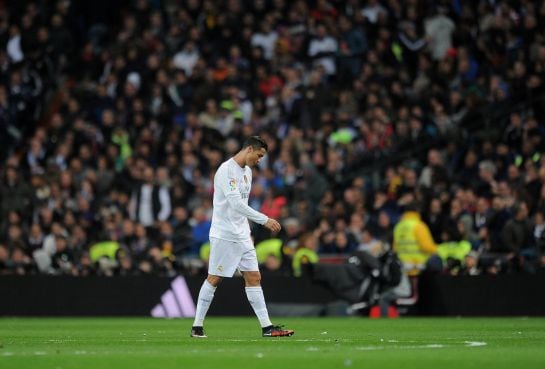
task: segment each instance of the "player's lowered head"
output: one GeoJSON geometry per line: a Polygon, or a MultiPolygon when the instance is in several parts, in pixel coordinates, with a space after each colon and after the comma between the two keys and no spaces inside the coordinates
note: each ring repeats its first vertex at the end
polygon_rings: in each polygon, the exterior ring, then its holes
{"type": "Polygon", "coordinates": [[[244,142],[241,150],[235,155],[234,160],[242,167],[247,166],[251,167],[256,166],[265,155],[267,153],[268,147],[267,143],[259,136],[249,136],[244,142]]]}

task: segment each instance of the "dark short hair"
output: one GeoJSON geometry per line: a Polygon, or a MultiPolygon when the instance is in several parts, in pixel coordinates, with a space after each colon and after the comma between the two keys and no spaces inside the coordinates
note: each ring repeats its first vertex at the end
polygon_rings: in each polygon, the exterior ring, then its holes
{"type": "Polygon", "coordinates": [[[522,201],[516,201],[512,206],[512,213],[515,215],[520,211],[523,205],[526,205],[526,203],[522,201]]]}
{"type": "Polygon", "coordinates": [[[260,150],[258,149],[264,148],[267,152],[268,150],[268,146],[266,142],[259,136],[251,136],[247,138],[246,138],[243,144],[243,148],[246,148],[250,146],[255,150],[260,150]]]}
{"type": "Polygon", "coordinates": [[[417,201],[413,201],[404,206],[404,211],[409,211],[420,212],[421,210],[421,204],[417,201]]]}

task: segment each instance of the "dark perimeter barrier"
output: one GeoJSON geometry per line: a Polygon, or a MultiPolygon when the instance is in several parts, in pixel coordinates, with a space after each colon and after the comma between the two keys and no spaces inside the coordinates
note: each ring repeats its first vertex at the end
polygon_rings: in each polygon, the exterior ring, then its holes
{"type": "Polygon", "coordinates": [[[515,274],[502,275],[460,276],[424,275],[419,279],[419,296],[418,311],[419,315],[480,316],[545,316],[545,275],[515,274]]]}
{"type": "MultiPolygon", "coordinates": [[[[170,278],[150,276],[120,277],[73,277],[39,276],[0,276],[0,316],[133,316],[184,317],[193,316],[197,296],[204,277],[196,276],[170,278]]],[[[419,282],[419,301],[415,310],[418,315],[483,316],[545,316],[545,275],[521,275],[458,277],[438,275],[423,276],[419,282]]],[[[329,291],[306,278],[294,278],[270,275],[265,275],[263,279],[264,290],[271,315],[300,316],[342,315],[346,312],[346,305],[341,302],[329,291]]],[[[253,315],[245,295],[242,277],[224,280],[218,289],[209,312],[210,315],[253,315]]]]}
{"type": "MultiPolygon", "coordinates": [[[[38,276],[0,276],[0,316],[145,316],[168,317],[185,317],[194,315],[196,301],[204,277],[186,277],[180,276],[173,278],[150,276],[110,277],[76,277],[36,275],[38,276]]],[[[271,314],[276,315],[324,315],[330,303],[335,303],[336,298],[328,291],[305,278],[293,278],[273,276],[266,276],[263,285],[271,314]]],[[[244,282],[242,278],[232,278],[223,280],[215,295],[215,299],[209,311],[209,315],[244,315],[253,314],[244,292],[244,282]]]]}

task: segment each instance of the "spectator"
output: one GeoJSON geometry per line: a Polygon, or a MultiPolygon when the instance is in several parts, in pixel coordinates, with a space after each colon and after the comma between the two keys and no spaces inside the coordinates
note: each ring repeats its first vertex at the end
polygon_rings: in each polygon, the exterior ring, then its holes
{"type": "Polygon", "coordinates": [[[530,252],[534,248],[534,244],[532,234],[532,226],[531,222],[528,218],[528,206],[523,202],[515,203],[512,210],[513,216],[506,224],[502,232],[503,250],[507,252],[507,257],[516,255],[520,255],[525,252],[530,252]]]}
{"type": "Polygon", "coordinates": [[[277,32],[273,30],[272,17],[267,17],[264,21],[260,23],[260,28],[257,32],[252,35],[251,42],[252,47],[259,47],[263,49],[265,60],[270,60],[273,58],[275,46],[278,36],[277,32]]]}
{"type": "Polygon", "coordinates": [[[33,223],[30,228],[29,234],[28,234],[27,238],[27,242],[29,246],[29,250],[31,254],[34,250],[42,248],[42,247],[44,240],[44,236],[43,231],[39,223],[33,223]]]}
{"type": "Polygon", "coordinates": [[[479,256],[477,252],[476,251],[472,251],[465,255],[465,257],[464,262],[461,269],[460,270],[459,275],[464,275],[475,276],[481,274],[481,271],[479,267],[479,256]]]}
{"type": "Polygon", "coordinates": [[[299,238],[299,242],[296,250],[293,256],[292,269],[293,267],[293,275],[297,277],[301,276],[303,273],[304,264],[308,264],[316,263],[320,260],[317,252],[319,248],[318,239],[315,234],[311,233],[305,233],[299,238]]]}
{"type": "Polygon", "coordinates": [[[338,45],[337,41],[329,34],[325,25],[319,24],[316,29],[316,35],[310,42],[308,52],[308,56],[314,60],[313,65],[316,67],[321,66],[329,77],[336,74],[336,65],[334,56],[337,51],[338,45]]]}
{"type": "Polygon", "coordinates": [[[52,267],[55,274],[65,274],[70,275],[74,273],[73,269],[75,260],[73,252],[69,247],[69,242],[67,238],[63,235],[59,235],[55,237],[55,245],[56,249],[54,254],[52,256],[52,267]]]}
{"type": "Polygon", "coordinates": [[[188,41],[180,51],[174,55],[173,63],[175,67],[184,71],[186,76],[191,77],[194,68],[200,56],[199,52],[196,46],[193,41],[188,41]]]}
{"type": "Polygon", "coordinates": [[[19,212],[23,217],[27,217],[30,213],[32,202],[32,197],[30,189],[23,179],[20,178],[20,169],[14,166],[8,166],[5,171],[4,180],[0,186],[1,216],[3,220],[7,219],[8,215],[12,211],[19,212]]]}
{"type": "Polygon", "coordinates": [[[378,240],[377,240],[369,229],[365,228],[362,233],[361,241],[356,249],[359,251],[363,251],[367,252],[372,255],[376,256],[380,255],[383,249],[382,243],[378,240]]]}
{"type": "Polygon", "coordinates": [[[26,254],[22,248],[16,247],[11,252],[11,267],[14,274],[18,275],[22,275],[29,274],[33,272],[33,266],[34,268],[33,262],[30,257],[26,254]]]}
{"type": "Polygon", "coordinates": [[[443,210],[443,205],[440,198],[435,197],[431,199],[429,205],[429,209],[425,217],[425,221],[429,228],[433,238],[436,243],[441,243],[441,234],[445,227],[448,222],[448,215],[445,214],[443,210]]]}
{"type": "Polygon", "coordinates": [[[128,243],[128,248],[133,258],[137,261],[144,259],[152,245],[152,240],[149,238],[147,230],[145,226],[137,222],[134,229],[134,236],[131,238],[130,233],[126,234],[130,237],[126,240],[128,243]]]}
{"type": "Polygon", "coordinates": [[[375,24],[378,22],[380,17],[385,16],[387,12],[386,8],[377,0],[369,0],[361,11],[363,15],[370,23],[375,24]]]}
{"type": "Polygon", "coordinates": [[[514,205],[512,209],[512,218],[507,220],[501,231],[501,236],[496,243],[492,243],[487,251],[482,257],[482,262],[488,273],[494,274],[499,273],[503,273],[527,267],[527,260],[523,255],[529,256],[528,252],[533,249],[533,241],[531,224],[528,218],[528,208],[525,203],[519,202],[514,205]]]}
{"type": "Polygon", "coordinates": [[[343,80],[350,81],[358,74],[361,69],[362,62],[361,61],[368,47],[368,43],[365,35],[362,29],[354,26],[350,18],[343,16],[339,18],[339,26],[341,33],[339,45],[339,59],[338,57],[340,79],[343,80]]]}
{"type": "Polygon", "coordinates": [[[448,9],[442,5],[436,7],[436,13],[425,21],[426,36],[430,39],[429,47],[432,57],[436,60],[440,60],[444,58],[447,52],[452,46],[452,36],[456,28],[455,23],[447,15],[448,9]]]}
{"type": "Polygon", "coordinates": [[[205,211],[204,207],[198,207],[193,210],[192,218],[188,221],[192,229],[191,233],[192,237],[192,244],[191,248],[190,253],[196,255],[199,251],[202,244],[208,242],[208,238],[211,225],[211,221],[205,211]]]}
{"type": "Polygon", "coordinates": [[[154,171],[150,166],[146,166],[143,172],[143,182],[133,194],[131,199],[132,219],[137,221],[148,227],[152,226],[158,221],[165,221],[170,216],[171,210],[171,204],[170,195],[166,186],[155,184],[154,171]]]}
{"type": "Polygon", "coordinates": [[[331,241],[327,244],[323,244],[320,250],[321,253],[329,254],[333,254],[348,255],[358,247],[354,240],[352,240],[346,232],[342,230],[339,230],[333,233],[331,241]]]}
{"type": "Polygon", "coordinates": [[[491,198],[493,194],[497,193],[497,183],[494,177],[496,173],[496,168],[492,162],[488,161],[483,161],[479,164],[478,175],[478,182],[474,186],[476,190],[477,195],[482,196],[487,198],[491,198]]]}
{"type": "Polygon", "coordinates": [[[176,206],[173,211],[173,215],[171,218],[170,223],[173,228],[173,241],[174,247],[173,252],[176,254],[182,254],[188,252],[191,245],[191,228],[187,211],[184,207],[180,206],[176,206]]]}
{"type": "Polygon", "coordinates": [[[477,199],[476,208],[472,218],[473,228],[474,232],[478,235],[478,241],[473,243],[473,248],[478,249],[481,244],[487,239],[488,233],[487,226],[493,213],[490,207],[489,202],[486,198],[482,197],[477,199]]]}
{"type": "Polygon", "coordinates": [[[442,159],[439,150],[431,149],[428,153],[428,165],[422,169],[419,179],[419,184],[427,188],[441,184],[444,185],[448,180],[448,175],[443,165],[442,159]]]}

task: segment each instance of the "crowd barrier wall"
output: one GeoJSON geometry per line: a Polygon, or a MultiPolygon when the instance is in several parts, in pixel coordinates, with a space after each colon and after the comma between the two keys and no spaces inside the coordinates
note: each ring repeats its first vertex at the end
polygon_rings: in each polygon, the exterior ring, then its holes
{"type": "MultiPolygon", "coordinates": [[[[171,278],[150,276],[112,277],[20,276],[0,276],[0,316],[144,316],[167,317],[188,317],[194,314],[196,298],[203,280],[202,276],[191,276],[171,278]]],[[[434,276],[422,276],[419,282],[419,301],[414,312],[419,315],[439,316],[545,316],[545,275],[512,275],[465,277],[434,276]]],[[[263,287],[271,315],[328,315],[342,311],[329,308],[339,302],[331,292],[307,279],[268,275],[263,277],[263,287]]],[[[242,278],[224,279],[216,294],[208,315],[224,316],[251,315],[251,309],[246,299],[242,278]]]]}

